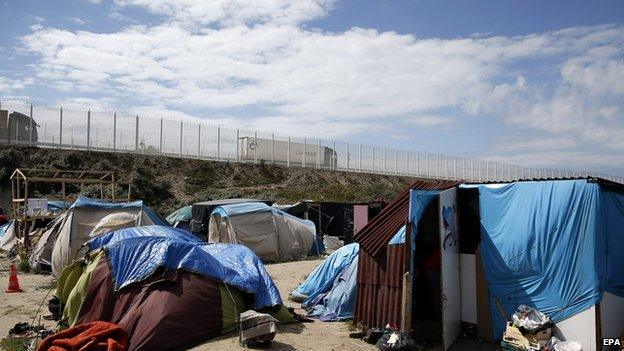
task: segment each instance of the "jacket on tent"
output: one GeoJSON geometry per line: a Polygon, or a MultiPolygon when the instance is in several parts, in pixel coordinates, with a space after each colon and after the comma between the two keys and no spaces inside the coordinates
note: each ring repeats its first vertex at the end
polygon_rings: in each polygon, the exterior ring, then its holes
{"type": "Polygon", "coordinates": [[[122,228],[154,224],[167,226],[167,222],[163,220],[141,201],[137,201],[125,203],[116,203],[92,199],[80,196],[60,218],[58,222],[54,222],[42,236],[31,258],[31,264],[35,266],[50,264],[53,276],[58,276],[64,266],[71,262],[76,256],[84,243],[88,241],[92,235],[98,235],[122,228]]]}
{"type": "Polygon", "coordinates": [[[219,206],[213,209],[209,220],[208,242],[213,243],[239,243],[248,247],[264,261],[278,261],[299,259],[308,255],[312,252],[323,252],[319,248],[322,244],[316,237],[316,231],[312,222],[294,217],[280,210],[271,207],[263,203],[241,203],[219,206]]]}
{"type": "Polygon", "coordinates": [[[284,307],[278,290],[259,259],[252,251],[242,245],[226,244],[205,244],[188,232],[170,227],[148,226],[121,230],[94,238],[88,244],[89,253],[86,264],[77,262],[66,268],[58,279],[57,295],[65,307],[61,322],[67,327],[98,320],[116,323],[130,335],[129,350],[159,350],[180,349],[217,336],[236,331],[238,314],[251,308],[270,313],[282,323],[294,322],[291,315],[284,307]]]}

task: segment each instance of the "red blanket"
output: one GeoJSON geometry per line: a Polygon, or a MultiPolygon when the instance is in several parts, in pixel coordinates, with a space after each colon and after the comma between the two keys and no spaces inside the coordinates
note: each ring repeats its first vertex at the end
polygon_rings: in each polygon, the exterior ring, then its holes
{"type": "Polygon", "coordinates": [[[128,335],[123,329],[112,323],[100,321],[92,322],[78,325],[45,338],[36,351],[123,351],[127,350],[128,344],[128,335]]]}

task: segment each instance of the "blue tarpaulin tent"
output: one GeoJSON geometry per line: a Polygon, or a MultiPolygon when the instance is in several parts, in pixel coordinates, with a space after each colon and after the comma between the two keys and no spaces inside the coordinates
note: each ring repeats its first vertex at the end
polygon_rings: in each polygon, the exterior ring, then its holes
{"type": "Polygon", "coordinates": [[[309,310],[311,316],[318,317],[323,320],[339,320],[352,318],[354,313],[358,254],[359,250],[359,244],[353,243],[344,246],[334,252],[323,261],[290,295],[303,300],[302,307],[309,310]]]}
{"type": "Polygon", "coordinates": [[[481,251],[485,276],[488,283],[494,337],[498,339],[502,334],[505,322],[502,310],[509,317],[521,303],[537,308],[547,315],[556,323],[599,303],[605,290],[624,298],[624,256],[615,249],[624,247],[624,196],[602,189],[599,184],[581,180],[559,181],[520,182],[497,186],[479,185],[480,216],[482,231],[481,251]]]}
{"type": "Polygon", "coordinates": [[[146,226],[119,230],[91,240],[88,244],[90,252],[101,248],[106,250],[116,290],[120,289],[129,284],[145,279],[159,267],[163,267],[169,270],[184,269],[226,283],[254,296],[253,308],[259,309],[281,305],[282,301],[279,292],[259,258],[245,246],[236,244],[207,244],[201,242],[189,233],[175,228],[159,226],[146,226]]]}

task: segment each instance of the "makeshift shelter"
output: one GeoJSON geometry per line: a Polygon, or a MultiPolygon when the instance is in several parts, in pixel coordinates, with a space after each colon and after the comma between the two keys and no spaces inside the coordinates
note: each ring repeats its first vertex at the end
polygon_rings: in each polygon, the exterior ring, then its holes
{"type": "MultiPolygon", "coordinates": [[[[367,327],[384,327],[388,325],[409,332],[412,328],[412,314],[422,315],[424,311],[412,310],[402,299],[403,291],[409,287],[406,275],[410,268],[405,240],[401,240],[401,230],[409,221],[409,216],[412,206],[410,198],[410,192],[415,191],[442,193],[457,186],[459,182],[444,180],[417,180],[399,194],[375,217],[354,236],[355,241],[360,244],[360,251],[358,257],[357,294],[355,312],[355,321],[367,327]]],[[[438,194],[435,199],[429,204],[431,207],[427,213],[427,221],[432,233],[434,228],[440,228],[437,216],[440,204],[438,194]]],[[[427,257],[434,262],[435,252],[433,247],[437,244],[433,240],[420,248],[428,249],[427,257]]],[[[435,294],[433,282],[435,276],[431,275],[427,286],[418,289],[430,291],[435,294]]],[[[431,300],[431,306],[437,304],[435,300],[431,300]]],[[[438,289],[438,300],[440,300],[439,287],[438,289]]],[[[442,283],[438,280],[438,287],[442,283]]]]}
{"type": "Polygon", "coordinates": [[[170,214],[166,219],[170,225],[176,228],[184,229],[190,231],[191,229],[191,222],[193,217],[192,214],[192,205],[188,205],[178,209],[170,214]]]}
{"type": "Polygon", "coordinates": [[[294,322],[293,318],[284,307],[278,290],[259,259],[252,251],[242,245],[230,244],[206,244],[184,230],[160,226],[147,226],[119,230],[94,238],[87,245],[89,252],[86,262],[77,262],[65,269],[59,278],[56,295],[64,306],[62,322],[66,327],[98,320],[115,323],[126,331],[130,337],[128,350],[158,350],[181,349],[211,338],[235,331],[239,314],[249,309],[270,313],[282,323],[294,322]]]}
{"type": "Polygon", "coordinates": [[[122,203],[117,203],[91,199],[86,197],[80,196],[63,215],[51,224],[41,237],[31,257],[31,265],[43,269],[51,267],[52,273],[56,276],[61,273],[62,268],[74,259],[85,242],[95,235],[100,235],[117,229],[135,226],[149,225],[153,224],[167,226],[167,222],[162,219],[141,201],[122,203]]]}
{"type": "Polygon", "coordinates": [[[241,198],[237,199],[226,199],[203,202],[193,204],[191,210],[192,214],[191,229],[192,233],[200,237],[208,237],[208,227],[213,209],[219,206],[226,205],[230,205],[244,203],[263,203],[269,206],[273,205],[271,201],[267,201],[254,199],[248,199],[241,198]]]}
{"type": "Polygon", "coordinates": [[[240,243],[252,249],[262,260],[269,261],[295,260],[310,255],[317,255],[323,252],[322,243],[317,237],[314,225],[309,221],[300,219],[260,202],[241,203],[218,206],[213,208],[210,217],[208,239],[209,243],[240,243]]]}
{"type": "Polygon", "coordinates": [[[297,301],[302,301],[302,307],[308,311],[308,316],[318,318],[324,321],[333,321],[350,319],[354,316],[356,292],[356,281],[359,247],[358,243],[351,243],[337,250],[329,256],[308,276],[304,282],[291,292],[292,298],[297,301]]]}
{"type": "Polygon", "coordinates": [[[5,251],[10,251],[17,243],[17,239],[14,232],[15,230],[15,221],[9,219],[9,221],[0,226],[0,250],[5,251]]]}
{"type": "MultiPolygon", "coordinates": [[[[528,181],[505,184],[462,185],[459,196],[472,198],[473,206],[477,206],[479,230],[463,231],[462,238],[468,250],[478,244],[473,256],[476,260],[476,274],[462,275],[461,291],[470,294],[466,306],[476,302],[478,327],[482,336],[496,339],[501,337],[505,321],[521,303],[538,309],[556,323],[558,336],[581,343],[583,350],[599,350],[601,338],[616,338],[624,331],[624,256],[615,249],[624,247],[624,186],[599,179],[591,179],[528,181]]],[[[473,208],[459,223],[475,221],[473,208]]],[[[462,269],[469,271],[473,268],[463,262],[462,269]]]]}

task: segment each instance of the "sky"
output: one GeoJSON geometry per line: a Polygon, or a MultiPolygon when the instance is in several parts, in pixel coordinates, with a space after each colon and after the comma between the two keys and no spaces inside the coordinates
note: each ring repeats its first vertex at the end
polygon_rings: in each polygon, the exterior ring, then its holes
{"type": "Polygon", "coordinates": [[[538,167],[590,171],[624,177],[624,1],[395,0],[82,0],[64,1],[0,0],[0,98],[25,100],[43,104],[130,111],[145,115],[203,119],[210,123],[276,132],[282,135],[315,137],[538,167]]]}

